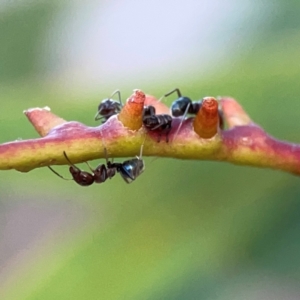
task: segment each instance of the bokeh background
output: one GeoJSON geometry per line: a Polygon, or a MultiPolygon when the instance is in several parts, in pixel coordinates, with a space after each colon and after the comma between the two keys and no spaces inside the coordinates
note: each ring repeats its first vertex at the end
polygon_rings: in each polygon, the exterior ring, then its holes
{"type": "MultiPolygon", "coordinates": [[[[138,180],[127,186],[119,175],[104,184],[85,188],[57,177],[46,168],[37,169],[25,174],[14,171],[0,171],[0,299],[206,299],[210,300],[245,299],[300,299],[300,178],[279,171],[231,165],[224,163],[146,158],[146,171],[138,180]]],[[[0,0],[0,142],[39,137],[22,113],[26,108],[49,106],[53,112],[68,120],[77,120],[91,126],[99,125],[93,120],[98,103],[119,87],[124,101],[136,87],[158,97],[176,87],[195,100],[207,96],[229,95],[237,98],[254,120],[276,137],[299,143],[300,120],[300,1],[269,1],[208,0],[162,1],[68,1],[0,0]]],[[[67,167],[55,167],[65,176],[69,176],[67,167]]]]}

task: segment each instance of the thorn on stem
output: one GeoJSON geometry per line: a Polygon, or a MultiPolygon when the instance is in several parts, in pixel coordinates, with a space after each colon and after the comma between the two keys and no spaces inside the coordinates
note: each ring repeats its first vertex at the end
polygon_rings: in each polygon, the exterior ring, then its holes
{"type": "Polygon", "coordinates": [[[215,98],[211,97],[207,97],[203,99],[201,107],[196,116],[194,120],[194,131],[202,138],[207,139],[211,138],[217,134],[219,125],[219,124],[218,102],[215,98]]]}
{"type": "Polygon", "coordinates": [[[222,107],[223,114],[229,129],[238,126],[251,125],[253,122],[249,116],[242,107],[235,99],[228,97],[222,97],[220,100],[222,107]]]}
{"type": "Polygon", "coordinates": [[[145,99],[145,94],[140,90],[134,90],[134,92],[127,100],[121,111],[118,116],[119,121],[126,127],[132,130],[137,130],[141,128],[142,127],[142,123],[143,111],[145,99]]]}
{"type": "Polygon", "coordinates": [[[34,108],[26,110],[23,112],[39,134],[39,135],[43,137],[47,135],[55,126],[63,124],[67,122],[67,121],[63,119],[52,113],[51,112],[49,107],[44,107],[46,108],[34,108]]]}

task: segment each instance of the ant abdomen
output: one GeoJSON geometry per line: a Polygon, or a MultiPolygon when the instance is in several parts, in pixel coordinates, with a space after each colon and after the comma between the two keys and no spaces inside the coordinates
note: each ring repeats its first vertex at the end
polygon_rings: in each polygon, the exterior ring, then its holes
{"type": "Polygon", "coordinates": [[[147,117],[154,116],[156,114],[156,110],[154,106],[148,105],[150,106],[144,106],[143,113],[143,119],[146,119],[147,117]]]}
{"type": "Polygon", "coordinates": [[[69,170],[72,176],[74,181],[78,184],[82,186],[88,186],[94,183],[95,179],[94,180],[94,175],[89,173],[90,172],[83,171],[76,167],[76,166],[73,165],[69,167],[69,170]]]}

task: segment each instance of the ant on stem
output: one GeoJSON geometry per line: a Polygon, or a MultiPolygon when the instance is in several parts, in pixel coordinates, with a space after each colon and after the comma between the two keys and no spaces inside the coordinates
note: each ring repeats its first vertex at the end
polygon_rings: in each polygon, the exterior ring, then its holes
{"type": "MultiPolygon", "coordinates": [[[[187,114],[192,114],[196,115],[200,109],[202,105],[202,100],[196,101],[192,101],[189,97],[183,96],[178,88],[175,88],[175,89],[169,92],[159,99],[161,100],[165,97],[167,97],[176,92],[178,97],[172,104],[171,107],[172,116],[176,117],[183,116],[183,120],[187,114]]],[[[219,117],[219,125],[221,129],[224,129],[224,119],[222,111],[220,107],[218,111],[219,117]]]]}
{"type": "Polygon", "coordinates": [[[104,123],[112,116],[119,113],[121,110],[123,106],[121,99],[121,94],[119,90],[115,90],[110,97],[103,100],[102,100],[98,106],[98,110],[95,116],[95,121],[103,119],[102,123],[104,123]],[[117,94],[120,101],[112,100],[112,97],[117,94]]]}
{"type": "Polygon", "coordinates": [[[144,144],[142,144],[140,150],[140,155],[135,158],[125,161],[121,163],[116,163],[112,162],[107,159],[107,152],[106,148],[104,148],[106,159],[106,164],[100,164],[94,169],[86,162],[91,172],[84,171],[79,168],[71,162],[67,155],[65,151],[63,152],[64,156],[70,165],[69,170],[73,178],[69,179],[64,177],[55,171],[52,167],[48,166],[49,169],[55,174],[61,178],[65,180],[74,180],[78,184],[82,186],[89,186],[95,183],[102,183],[111,178],[115,176],[116,173],[119,173],[126,183],[130,183],[136,179],[145,169],[145,164],[142,158],[142,153],[144,144]]]}

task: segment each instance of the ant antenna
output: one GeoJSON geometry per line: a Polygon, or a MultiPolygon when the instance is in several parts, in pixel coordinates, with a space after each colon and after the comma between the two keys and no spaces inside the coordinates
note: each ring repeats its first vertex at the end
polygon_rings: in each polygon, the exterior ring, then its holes
{"type": "Polygon", "coordinates": [[[165,95],[164,95],[160,97],[157,102],[161,102],[165,97],[165,95]]]}
{"type": "Polygon", "coordinates": [[[182,97],[182,95],[179,89],[180,88],[175,88],[175,89],[165,94],[164,96],[167,97],[175,92],[177,92],[178,99],[180,97],[182,97]]]}
{"type": "MultiPolygon", "coordinates": [[[[108,158],[108,154],[104,139],[102,131],[102,128],[100,128],[100,133],[102,146],[104,150],[105,159],[106,161],[106,165],[107,165],[109,160],[108,158]]],[[[116,93],[118,91],[119,93],[119,90],[115,91],[114,93],[116,93]]]]}
{"type": "Polygon", "coordinates": [[[182,95],[179,89],[180,88],[176,88],[171,91],[167,93],[161,97],[159,98],[158,102],[161,102],[163,98],[167,97],[172,94],[176,92],[178,97],[178,98],[182,97],[182,95]]]}
{"type": "Polygon", "coordinates": [[[118,94],[119,101],[121,106],[123,106],[121,99],[121,94],[119,89],[118,89],[116,90],[112,93],[112,94],[109,99],[110,99],[116,94],[118,94]]]}

